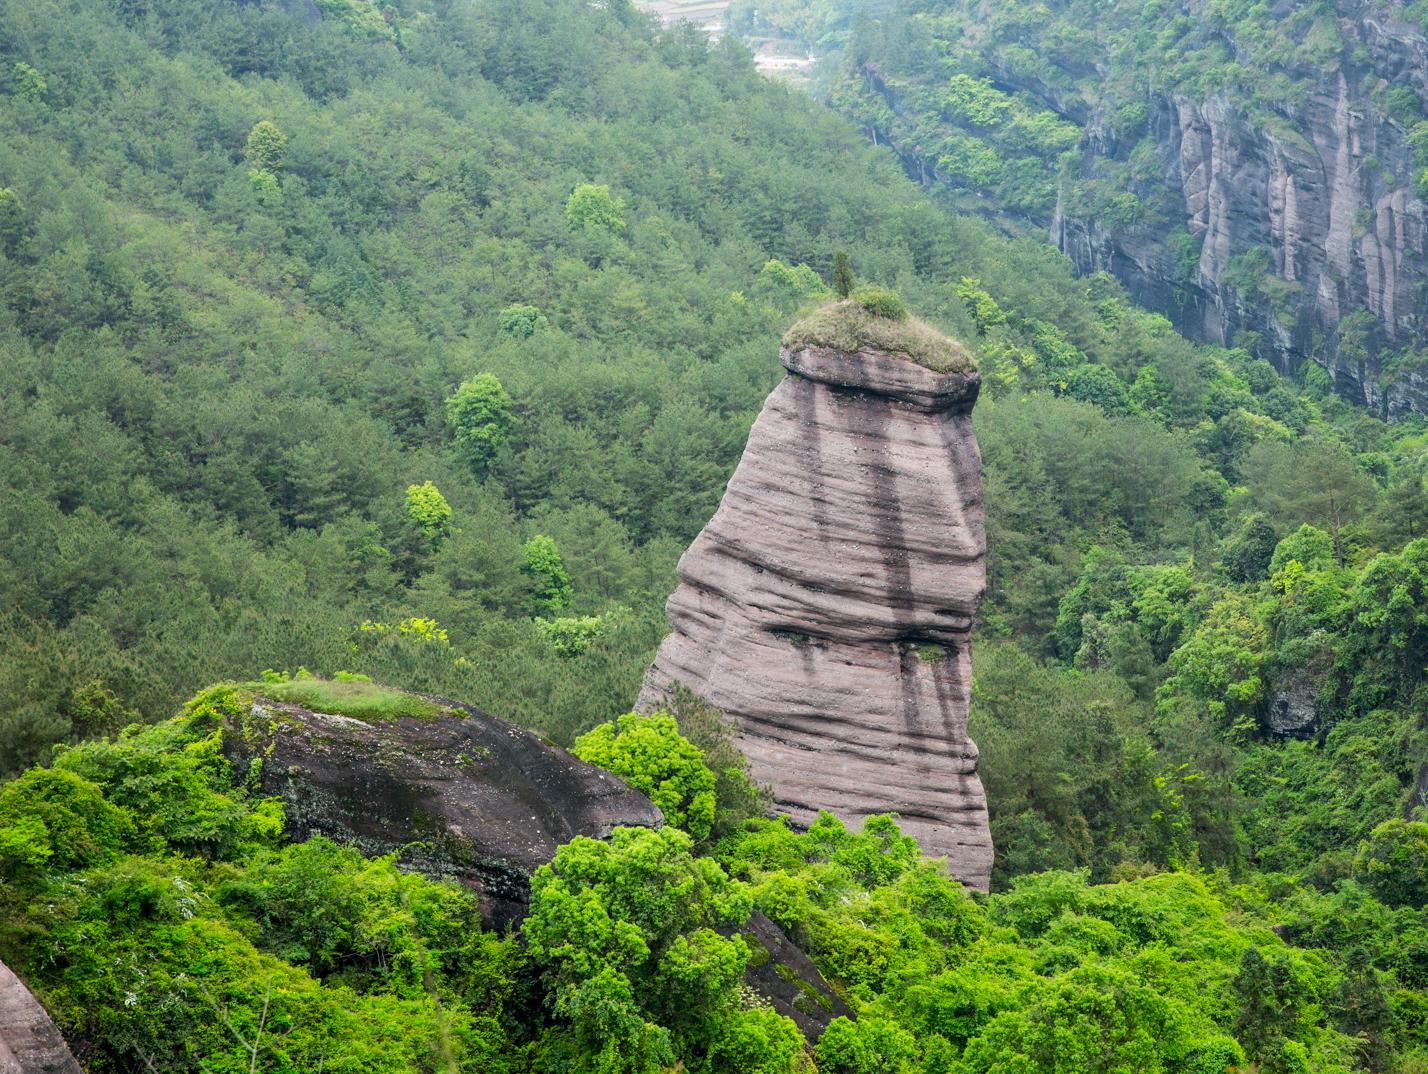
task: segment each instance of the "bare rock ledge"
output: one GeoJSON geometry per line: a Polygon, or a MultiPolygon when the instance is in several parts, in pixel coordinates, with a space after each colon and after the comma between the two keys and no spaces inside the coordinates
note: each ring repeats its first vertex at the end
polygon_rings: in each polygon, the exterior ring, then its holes
{"type": "Polygon", "coordinates": [[[966,734],[971,677],[970,628],[985,585],[985,540],[979,452],[970,420],[980,381],[974,369],[939,373],[865,343],[856,352],[796,340],[780,356],[790,375],[772,392],[752,429],[742,458],[715,515],[679,561],[680,584],[666,606],[672,631],[648,671],[638,706],[649,712],[680,683],[733,716],[755,780],[772,786],[776,807],[804,826],[823,808],[853,822],[871,814],[893,811],[930,856],[945,856],[951,871],[971,887],[986,889],[992,862],[992,846],[976,748],[966,734]]]}

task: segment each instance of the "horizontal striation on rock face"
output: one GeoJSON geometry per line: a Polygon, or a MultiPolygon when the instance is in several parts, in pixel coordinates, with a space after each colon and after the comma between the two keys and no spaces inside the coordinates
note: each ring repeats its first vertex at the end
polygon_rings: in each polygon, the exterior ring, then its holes
{"type": "Polygon", "coordinates": [[[74,1058],[54,1022],[22,981],[4,964],[0,962],[0,1074],[82,1074],[81,1068],[74,1058]]]}
{"type": "Polygon", "coordinates": [[[260,697],[224,738],[224,752],[244,769],[259,757],[260,792],[282,798],[288,835],[299,840],[315,834],[353,843],[367,855],[401,852],[401,863],[427,874],[459,880],[481,893],[484,916],[496,924],[506,924],[524,913],[531,873],[552,858],[559,846],[578,835],[604,838],[617,826],[659,826],[664,821],[657,806],[609,772],[586,763],[521,728],[468,706],[434,697],[447,711],[437,718],[368,722],[260,697]]]}
{"type": "Polygon", "coordinates": [[[824,808],[851,822],[875,813],[896,812],[929,855],[947,857],[951,870],[971,886],[986,887],[993,855],[975,749],[966,732],[971,675],[969,632],[985,583],[985,538],[978,449],[970,421],[979,383],[975,373],[936,374],[903,358],[866,348],[856,353],[813,346],[783,350],[782,361],[791,374],[773,391],[753,427],[743,456],[715,515],[679,562],[680,584],[666,606],[672,630],[647,674],[639,707],[653,709],[680,683],[733,716],[754,779],[771,786],[777,808],[805,826],[824,808]]]}

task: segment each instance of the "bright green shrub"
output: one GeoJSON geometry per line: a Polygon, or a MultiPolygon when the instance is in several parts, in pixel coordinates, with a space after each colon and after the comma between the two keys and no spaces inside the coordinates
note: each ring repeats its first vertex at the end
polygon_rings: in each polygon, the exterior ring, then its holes
{"type": "Polygon", "coordinates": [[[907,307],[897,292],[889,288],[870,286],[856,287],[851,294],[852,300],[865,311],[875,316],[894,321],[905,321],[909,315],[907,307]]]}
{"type": "Polygon", "coordinates": [[[452,431],[454,447],[458,455],[478,477],[483,475],[498,451],[508,439],[513,425],[512,400],[495,376],[483,372],[464,382],[446,402],[447,421],[452,431]]]}
{"type": "Polygon", "coordinates": [[[1118,416],[1129,414],[1131,409],[1129,395],[1125,384],[1110,368],[1089,362],[1071,370],[1067,377],[1065,393],[1074,398],[1097,405],[1108,414],[1118,416]]]}
{"type": "Polygon", "coordinates": [[[530,581],[533,591],[532,597],[538,614],[550,613],[566,606],[573,597],[571,581],[555,541],[546,535],[535,535],[523,545],[521,571],[530,581]]]}
{"type": "Polygon", "coordinates": [[[667,823],[687,832],[697,840],[709,836],[715,813],[715,776],[704,763],[703,753],[680,735],[675,719],[665,712],[648,715],[630,713],[594,729],[577,739],[572,752],[587,762],[609,769],[646,793],[661,810],[667,823]]]}
{"type": "Polygon", "coordinates": [[[514,339],[527,339],[550,330],[549,320],[537,307],[526,304],[514,304],[503,308],[498,316],[498,325],[501,332],[514,339]]]}
{"type": "Polygon", "coordinates": [[[244,152],[245,161],[254,169],[276,174],[282,169],[285,160],[288,138],[272,121],[264,119],[255,124],[246,140],[244,152]]]}
{"type": "Polygon", "coordinates": [[[25,868],[44,866],[51,871],[69,871],[112,860],[130,848],[136,833],[130,814],[105,800],[101,787],[71,771],[60,768],[30,770],[0,787],[0,872],[14,874],[25,868]]]}
{"type": "Polygon", "coordinates": [[[579,617],[566,617],[549,620],[538,617],[535,621],[536,628],[561,656],[576,656],[588,651],[592,644],[605,633],[604,621],[598,616],[579,617]]]}
{"type": "Polygon", "coordinates": [[[406,507],[408,513],[434,543],[439,543],[449,532],[452,513],[450,505],[435,485],[429,480],[419,485],[409,485],[406,490],[406,507]]]}
{"type": "Polygon", "coordinates": [[[1384,822],[1373,829],[1367,841],[1360,845],[1354,861],[1354,875],[1388,906],[1428,907],[1428,822],[1403,820],[1396,818],[1384,822]]]}
{"type": "Polygon", "coordinates": [[[613,234],[624,229],[625,221],[623,215],[624,199],[612,196],[608,185],[584,183],[577,186],[567,200],[565,207],[565,217],[570,227],[575,231],[613,234]]]}

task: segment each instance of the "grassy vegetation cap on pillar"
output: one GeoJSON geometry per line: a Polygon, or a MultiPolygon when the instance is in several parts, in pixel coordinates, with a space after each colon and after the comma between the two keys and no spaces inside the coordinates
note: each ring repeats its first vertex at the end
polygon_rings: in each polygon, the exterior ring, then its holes
{"type": "Polygon", "coordinates": [[[855,353],[866,348],[905,358],[936,373],[970,373],[976,370],[975,358],[960,344],[908,313],[897,293],[885,288],[864,287],[854,290],[850,298],[822,306],[800,318],[785,334],[782,345],[792,351],[807,347],[824,347],[855,353]]]}

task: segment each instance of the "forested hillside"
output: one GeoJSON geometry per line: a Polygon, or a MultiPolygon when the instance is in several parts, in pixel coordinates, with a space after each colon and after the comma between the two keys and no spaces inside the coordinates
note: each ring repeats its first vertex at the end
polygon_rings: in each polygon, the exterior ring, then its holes
{"type": "MultiPolygon", "coordinates": [[[[739,43],[656,26],[622,0],[226,2],[222,0],[7,0],[0,11],[0,753],[0,794],[0,957],[30,975],[95,1070],[526,1070],[894,1071],[1421,1070],[1428,1061],[1427,775],[1428,433],[1415,417],[1390,425],[1344,400],[1312,361],[1288,379],[1250,351],[1192,344],[1101,272],[1079,278],[1060,253],[934,201],[850,120],[757,74],[739,43]],[[827,297],[836,250],[975,353],[984,383],[974,419],[985,462],[990,586],[976,633],[973,716],[998,850],[990,902],[972,901],[881,822],[859,836],[826,824],[803,836],[734,809],[723,827],[568,846],[542,884],[526,945],[477,931],[463,894],[323,843],[283,846],[275,811],[216,760],[205,708],[106,744],[126,724],[157,724],[210,682],[346,672],[462,699],[566,743],[628,709],[664,624],[675,559],[710,515],[778,368],[778,340],[799,309],[827,297]],[[732,1015],[744,952],[717,931],[754,906],[786,928],[860,1016],[808,1049],[754,1002],[732,1015]],[[292,993],[288,1058],[236,1048],[273,996],[292,993]],[[673,913],[666,885],[705,892],[673,913]],[[570,941],[575,906],[596,925],[570,941]]],[[[1064,133],[1058,121],[997,90],[1028,162],[1017,188],[1042,212],[1064,133]]]]}

